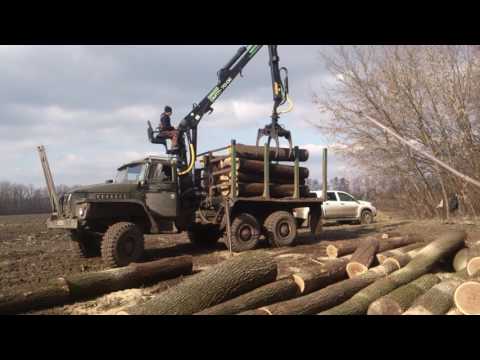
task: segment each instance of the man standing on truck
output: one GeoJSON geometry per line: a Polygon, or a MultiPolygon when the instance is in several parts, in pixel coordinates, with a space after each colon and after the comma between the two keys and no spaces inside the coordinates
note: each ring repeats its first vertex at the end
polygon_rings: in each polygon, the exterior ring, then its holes
{"type": "Polygon", "coordinates": [[[159,136],[171,139],[172,143],[172,149],[170,150],[177,151],[178,149],[178,141],[179,131],[174,128],[171,124],[171,120],[170,118],[173,113],[173,111],[171,107],[167,105],[164,109],[164,114],[163,112],[160,118],[160,124],[159,128],[160,132],[159,136]]]}

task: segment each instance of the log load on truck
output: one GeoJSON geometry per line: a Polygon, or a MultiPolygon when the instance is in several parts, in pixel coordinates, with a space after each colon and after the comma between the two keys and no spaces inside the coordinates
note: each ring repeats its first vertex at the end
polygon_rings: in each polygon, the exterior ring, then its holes
{"type": "Polygon", "coordinates": [[[154,130],[149,122],[148,137],[151,143],[165,145],[168,157],[151,156],[119,167],[117,178],[104,184],[79,188],[59,198],[56,192],[44,147],[38,147],[53,211],[47,223],[48,228],[69,230],[80,256],[86,257],[101,256],[109,267],[125,266],[140,259],[144,250],[144,234],[151,234],[188,232],[189,239],[197,245],[210,246],[217,243],[224,235],[231,251],[239,252],[255,248],[264,236],[272,247],[294,245],[298,226],[305,221],[295,217],[295,209],[309,208],[308,226],[317,238],[322,227],[321,212],[322,200],[311,194],[306,184],[310,172],[299,164],[308,160],[308,150],[293,148],[291,133],[278,123],[280,115],[292,111],[293,105],[289,97],[288,70],[280,67],[277,45],[268,45],[274,104],[270,124],[258,131],[256,146],[237,144],[234,140],[226,147],[197,154],[198,126],[204,115],[213,111],[212,105],[241,73],[243,69],[264,45],[251,45],[239,49],[232,59],[218,72],[218,83],[189,113],[179,124],[178,150],[173,151],[167,147],[167,138],[161,129],[154,130]],[[280,148],[279,140],[283,137],[288,140],[289,148],[280,148]],[[259,141],[264,136],[268,138],[264,146],[259,146],[259,141]],[[276,149],[269,149],[272,139],[276,144],[276,149]],[[288,109],[279,108],[288,103],[288,109]]]}

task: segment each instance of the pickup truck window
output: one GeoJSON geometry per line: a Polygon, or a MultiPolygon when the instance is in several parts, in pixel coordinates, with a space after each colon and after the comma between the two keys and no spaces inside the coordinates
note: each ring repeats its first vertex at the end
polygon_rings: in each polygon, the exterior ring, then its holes
{"type": "Polygon", "coordinates": [[[336,196],[334,192],[327,192],[327,201],[337,201],[337,200],[336,196]]]}
{"type": "Polygon", "coordinates": [[[340,193],[340,192],[338,194],[341,202],[342,201],[349,202],[353,202],[356,200],[353,197],[345,193],[340,193]]]}

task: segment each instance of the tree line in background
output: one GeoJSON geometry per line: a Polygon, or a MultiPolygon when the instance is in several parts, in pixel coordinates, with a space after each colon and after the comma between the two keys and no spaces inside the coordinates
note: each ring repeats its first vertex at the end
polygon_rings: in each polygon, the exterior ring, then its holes
{"type": "Polygon", "coordinates": [[[372,183],[370,187],[376,189],[375,197],[407,211],[414,217],[449,217],[449,205],[452,197],[458,197],[460,214],[475,217],[480,213],[480,189],[447,171],[366,120],[362,114],[370,116],[395,132],[416,148],[428,153],[464,174],[478,180],[480,176],[480,52],[478,46],[340,46],[334,52],[322,54],[322,58],[334,81],[330,83],[323,93],[315,95],[314,101],[327,120],[315,125],[325,133],[346,145],[342,152],[345,160],[359,167],[372,183]]]}
{"type": "MultiPolygon", "coordinates": [[[[43,213],[47,213],[51,212],[51,208],[47,190],[44,188],[36,188],[32,185],[16,184],[8,182],[0,182],[0,215],[28,214],[43,213]]],[[[70,187],[62,185],[57,187],[57,193],[60,195],[71,189],[70,187]]]]}

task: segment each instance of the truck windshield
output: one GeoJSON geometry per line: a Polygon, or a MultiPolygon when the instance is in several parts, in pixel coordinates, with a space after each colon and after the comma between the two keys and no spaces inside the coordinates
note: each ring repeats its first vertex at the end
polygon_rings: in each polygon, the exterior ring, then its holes
{"type": "Polygon", "coordinates": [[[145,164],[134,164],[136,165],[131,165],[123,168],[118,171],[115,182],[118,183],[136,183],[140,181],[144,180],[146,167],[145,164]]]}

